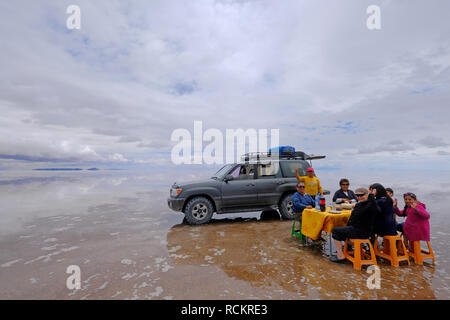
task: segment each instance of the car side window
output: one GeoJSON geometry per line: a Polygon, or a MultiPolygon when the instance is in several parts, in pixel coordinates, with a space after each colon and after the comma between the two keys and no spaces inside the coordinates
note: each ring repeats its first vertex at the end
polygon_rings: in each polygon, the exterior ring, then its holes
{"type": "Polygon", "coordinates": [[[236,179],[239,175],[241,167],[242,166],[239,166],[237,167],[230,173],[232,177],[236,179]]]}
{"type": "Polygon", "coordinates": [[[274,178],[278,176],[279,174],[279,166],[278,162],[274,162],[272,163],[262,164],[258,164],[257,168],[258,174],[258,178],[263,178],[261,179],[268,178],[274,178]]]}
{"type": "Polygon", "coordinates": [[[296,177],[296,169],[298,169],[298,172],[300,176],[304,176],[308,175],[306,170],[309,166],[309,165],[306,161],[300,160],[298,161],[280,161],[281,165],[281,168],[283,172],[284,177],[296,177]]]}
{"type": "Polygon", "coordinates": [[[254,175],[254,172],[253,165],[242,165],[235,169],[239,169],[238,173],[236,177],[232,176],[237,180],[242,180],[253,179],[254,175]]]}

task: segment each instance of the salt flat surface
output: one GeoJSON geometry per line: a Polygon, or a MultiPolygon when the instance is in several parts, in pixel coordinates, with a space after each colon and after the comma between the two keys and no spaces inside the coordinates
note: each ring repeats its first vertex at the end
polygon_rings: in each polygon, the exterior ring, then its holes
{"type": "Polygon", "coordinates": [[[216,215],[210,224],[199,226],[189,226],[184,223],[182,214],[171,211],[167,206],[168,189],[173,181],[182,181],[183,176],[151,173],[69,173],[39,172],[27,177],[25,173],[0,177],[0,202],[2,206],[0,220],[0,299],[449,299],[450,273],[450,253],[448,249],[450,224],[446,214],[450,198],[450,185],[446,180],[447,175],[420,174],[417,172],[346,174],[332,171],[319,173],[324,187],[334,192],[341,177],[349,178],[353,189],[378,181],[393,188],[402,206],[401,193],[413,190],[426,205],[431,215],[431,243],[437,259],[436,265],[392,267],[381,261],[381,290],[369,290],[365,284],[370,275],[364,271],[355,271],[350,264],[337,265],[328,261],[328,243],[306,247],[290,236],[292,222],[280,220],[275,213],[263,216],[259,213],[216,215]],[[81,290],[68,290],[66,268],[71,265],[79,265],[81,272],[81,290]]]}

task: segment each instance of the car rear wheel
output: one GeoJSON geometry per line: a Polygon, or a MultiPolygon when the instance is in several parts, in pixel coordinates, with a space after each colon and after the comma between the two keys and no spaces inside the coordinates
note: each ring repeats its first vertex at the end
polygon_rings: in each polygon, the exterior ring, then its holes
{"type": "Polygon", "coordinates": [[[295,215],[293,211],[292,202],[292,198],[293,194],[288,194],[283,197],[280,204],[280,213],[284,219],[286,219],[290,220],[294,219],[295,215]]]}
{"type": "Polygon", "coordinates": [[[184,211],[186,219],[189,224],[196,225],[204,224],[208,222],[211,218],[213,214],[213,206],[210,200],[205,197],[195,197],[188,202],[186,206],[184,211]]]}

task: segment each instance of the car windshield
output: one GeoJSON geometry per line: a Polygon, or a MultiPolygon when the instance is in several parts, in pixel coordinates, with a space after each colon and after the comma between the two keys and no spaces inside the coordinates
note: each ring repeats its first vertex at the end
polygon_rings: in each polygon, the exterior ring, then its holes
{"type": "Polygon", "coordinates": [[[218,170],[212,178],[217,178],[222,179],[234,165],[233,164],[229,164],[222,167],[222,168],[218,170]]]}

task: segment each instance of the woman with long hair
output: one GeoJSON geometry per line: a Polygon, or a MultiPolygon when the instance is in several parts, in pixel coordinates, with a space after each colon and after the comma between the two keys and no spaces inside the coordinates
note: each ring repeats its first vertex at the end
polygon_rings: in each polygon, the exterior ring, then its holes
{"type": "Polygon", "coordinates": [[[385,188],[379,183],[373,183],[369,188],[370,192],[375,196],[376,202],[380,210],[375,219],[374,230],[373,232],[379,236],[384,236],[397,235],[397,228],[394,213],[393,201],[388,195],[385,188]]]}

